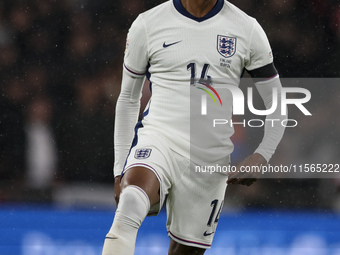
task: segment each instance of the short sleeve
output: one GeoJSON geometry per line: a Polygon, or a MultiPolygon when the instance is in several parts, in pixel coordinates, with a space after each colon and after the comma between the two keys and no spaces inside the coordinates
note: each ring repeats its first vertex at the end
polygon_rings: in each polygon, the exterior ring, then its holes
{"type": "Polygon", "coordinates": [[[273,56],[269,41],[264,31],[260,25],[256,20],[254,20],[254,24],[251,36],[249,50],[249,54],[246,60],[245,64],[245,68],[249,71],[265,66],[273,62],[273,56]]]}
{"type": "Polygon", "coordinates": [[[140,15],[133,23],[130,28],[127,37],[126,41],[126,45],[124,57],[124,66],[131,74],[136,75],[145,75],[148,63],[147,36],[143,20],[140,15]]]}

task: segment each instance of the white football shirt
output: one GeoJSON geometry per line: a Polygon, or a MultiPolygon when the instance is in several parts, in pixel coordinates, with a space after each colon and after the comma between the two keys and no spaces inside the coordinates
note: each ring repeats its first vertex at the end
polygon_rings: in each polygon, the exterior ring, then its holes
{"type": "Polygon", "coordinates": [[[270,64],[273,60],[270,46],[264,31],[255,19],[250,17],[232,4],[225,0],[218,0],[214,8],[204,18],[196,18],[186,11],[179,0],[171,0],[139,15],[129,30],[124,60],[124,67],[132,76],[137,77],[147,75],[151,83],[152,97],[144,112],[144,116],[138,132],[145,130],[161,133],[170,141],[169,146],[183,155],[191,158],[198,164],[205,162],[217,162],[233,152],[233,145],[229,138],[234,132],[233,127],[226,125],[217,128],[212,126],[211,119],[222,114],[229,120],[232,116],[232,98],[230,94],[220,94],[221,102],[211,87],[204,87],[206,91],[193,86],[200,77],[212,83],[205,82],[213,88],[216,84],[226,80],[236,87],[245,68],[250,71],[270,64]],[[212,96],[207,97],[209,111],[207,116],[202,116],[200,107],[202,95],[209,92],[212,96]],[[214,96],[216,104],[212,101],[214,96]]]}

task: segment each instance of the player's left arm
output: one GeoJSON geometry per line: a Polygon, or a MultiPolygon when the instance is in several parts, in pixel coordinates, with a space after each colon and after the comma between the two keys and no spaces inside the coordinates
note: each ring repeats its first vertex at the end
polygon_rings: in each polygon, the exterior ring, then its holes
{"type": "Polygon", "coordinates": [[[267,164],[274,153],[278,145],[282,138],[285,128],[281,123],[283,120],[287,119],[287,115],[281,115],[281,103],[280,101],[282,88],[278,73],[274,65],[271,48],[266,35],[260,25],[256,22],[253,30],[248,59],[246,63],[246,68],[254,80],[257,89],[265,105],[266,109],[270,109],[273,103],[274,93],[277,95],[277,106],[275,111],[268,115],[266,117],[263,140],[254,153],[241,162],[237,167],[238,171],[230,175],[227,183],[235,184],[252,185],[258,178],[261,172],[247,173],[243,173],[239,170],[244,166],[256,166],[260,167],[267,164]]]}

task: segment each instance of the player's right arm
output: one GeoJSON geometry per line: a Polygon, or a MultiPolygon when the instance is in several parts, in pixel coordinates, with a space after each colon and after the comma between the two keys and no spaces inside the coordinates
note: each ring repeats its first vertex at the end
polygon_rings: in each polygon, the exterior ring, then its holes
{"type": "Polygon", "coordinates": [[[140,108],[140,103],[141,93],[144,81],[144,76],[140,77],[135,77],[129,74],[129,72],[123,69],[123,75],[122,79],[121,90],[116,106],[115,120],[114,141],[115,162],[114,165],[115,189],[115,199],[118,205],[120,191],[120,177],[124,167],[126,159],[128,155],[132,142],[134,135],[134,128],[138,119],[140,108]]]}
{"type": "Polygon", "coordinates": [[[137,122],[140,109],[140,101],[142,93],[142,89],[144,82],[145,74],[148,62],[147,45],[146,34],[143,23],[139,16],[134,22],[129,30],[125,52],[121,87],[121,91],[116,106],[115,120],[114,141],[115,161],[114,166],[115,188],[115,198],[117,203],[118,203],[120,191],[120,176],[123,170],[134,136],[134,129],[137,122]]]}

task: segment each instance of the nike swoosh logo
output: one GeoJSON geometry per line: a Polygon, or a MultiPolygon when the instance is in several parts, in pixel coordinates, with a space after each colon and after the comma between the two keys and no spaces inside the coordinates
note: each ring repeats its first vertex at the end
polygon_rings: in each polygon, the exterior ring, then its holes
{"type": "Polygon", "coordinates": [[[203,234],[203,236],[208,236],[213,234],[215,232],[207,233],[207,232],[206,230],[203,234]]]}
{"type": "Polygon", "coordinates": [[[173,43],[167,44],[164,42],[163,44],[163,48],[167,48],[168,47],[176,44],[181,42],[182,41],[178,41],[173,43]]]}
{"type": "Polygon", "coordinates": [[[107,237],[104,239],[119,239],[116,237],[107,237]]]}

